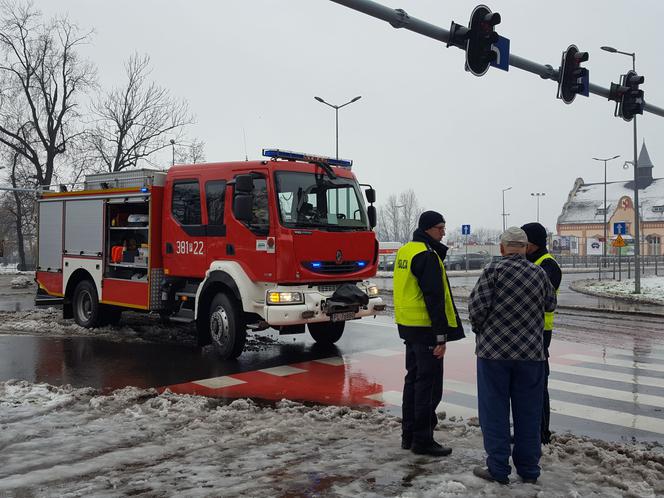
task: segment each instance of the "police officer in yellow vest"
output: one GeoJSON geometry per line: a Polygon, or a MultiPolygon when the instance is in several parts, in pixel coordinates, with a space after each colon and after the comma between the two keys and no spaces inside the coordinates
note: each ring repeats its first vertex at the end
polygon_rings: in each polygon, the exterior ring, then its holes
{"type": "Polygon", "coordinates": [[[402,410],[402,447],[415,453],[436,456],[448,456],[453,449],[442,446],[433,439],[433,432],[437,422],[436,409],[442,398],[443,360],[447,343],[464,337],[462,325],[453,301],[443,262],[448,248],[440,242],[445,234],[445,219],[439,212],[425,210],[419,218],[418,226],[413,235],[413,240],[400,248],[397,252],[393,284],[395,315],[400,337],[404,340],[406,347],[406,374],[404,382],[402,410]]]}
{"type": "MultiPolygon", "coordinates": [[[[526,224],[521,227],[526,233],[528,238],[527,259],[531,262],[541,267],[546,273],[554,289],[558,292],[562,277],[562,273],[560,268],[556,261],[548,251],[546,246],[547,240],[547,233],[545,227],[538,223],[535,222],[526,224]]],[[[550,412],[550,404],[548,390],[548,383],[549,367],[548,360],[554,322],[554,312],[545,312],[544,329],[544,347],[547,360],[545,363],[545,370],[544,399],[541,430],[541,440],[544,445],[550,442],[551,433],[549,428],[550,412]]]]}

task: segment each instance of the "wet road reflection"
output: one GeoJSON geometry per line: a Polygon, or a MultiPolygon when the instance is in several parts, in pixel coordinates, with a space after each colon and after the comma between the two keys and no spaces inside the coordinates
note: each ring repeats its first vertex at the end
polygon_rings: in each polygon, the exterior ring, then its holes
{"type": "MultiPolygon", "coordinates": [[[[249,349],[236,361],[220,361],[211,348],[199,349],[179,343],[160,343],[132,340],[120,341],[94,337],[51,337],[0,335],[0,381],[14,378],[37,382],[91,387],[106,391],[130,385],[140,387],[169,387],[172,391],[230,398],[247,396],[270,400],[289,399],[339,405],[382,407],[399,415],[404,371],[403,347],[390,317],[349,323],[343,337],[336,346],[320,348],[306,335],[286,336],[264,333],[249,339],[249,349]]],[[[559,316],[560,327],[552,345],[550,388],[553,409],[552,426],[556,431],[567,431],[612,440],[664,440],[664,323],[653,317],[625,317],[613,314],[575,312],[559,316]]],[[[476,395],[474,339],[470,332],[468,339],[449,345],[445,363],[445,393],[441,407],[450,416],[476,416],[476,395]]]]}

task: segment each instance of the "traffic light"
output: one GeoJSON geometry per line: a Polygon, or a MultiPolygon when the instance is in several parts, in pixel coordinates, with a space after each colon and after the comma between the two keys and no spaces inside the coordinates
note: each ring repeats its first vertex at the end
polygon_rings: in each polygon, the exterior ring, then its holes
{"type": "Polygon", "coordinates": [[[644,77],[639,75],[634,71],[629,71],[624,78],[623,85],[628,89],[623,95],[621,108],[622,112],[622,116],[624,120],[629,121],[637,114],[643,114],[644,104],[644,91],[639,89],[639,85],[644,83],[644,77]]]}
{"type": "Polygon", "coordinates": [[[572,103],[576,95],[580,94],[585,96],[589,96],[589,71],[585,68],[581,67],[581,64],[589,59],[588,52],[580,52],[575,45],[570,45],[567,50],[563,52],[561,64],[557,97],[561,99],[567,104],[572,103]]]}
{"type": "Polygon", "coordinates": [[[479,5],[473,11],[470,19],[469,30],[467,34],[466,59],[466,69],[476,76],[481,76],[486,73],[491,63],[496,61],[497,57],[497,53],[493,50],[492,45],[498,41],[499,35],[495,32],[494,27],[501,22],[501,17],[499,13],[492,13],[490,9],[484,5],[479,5]]]}
{"type": "Polygon", "coordinates": [[[644,107],[645,103],[644,98],[644,92],[638,88],[644,82],[645,78],[632,70],[621,76],[620,83],[611,83],[608,99],[616,102],[615,116],[620,117],[629,122],[636,114],[643,114],[644,107]]]}

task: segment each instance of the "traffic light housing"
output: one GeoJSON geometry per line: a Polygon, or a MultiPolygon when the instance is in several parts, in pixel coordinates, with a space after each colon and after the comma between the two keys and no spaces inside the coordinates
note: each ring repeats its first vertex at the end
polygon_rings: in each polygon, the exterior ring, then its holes
{"type": "Polygon", "coordinates": [[[499,35],[495,31],[495,26],[501,22],[501,17],[499,13],[492,13],[490,9],[484,5],[479,5],[473,11],[471,15],[467,36],[466,53],[466,69],[473,74],[480,77],[486,73],[491,63],[496,61],[497,57],[497,53],[493,50],[492,45],[498,41],[499,35]]]}
{"type": "Polygon", "coordinates": [[[623,85],[627,88],[626,92],[623,95],[621,108],[622,112],[622,116],[624,120],[629,121],[637,114],[643,114],[644,104],[645,106],[644,93],[639,87],[644,82],[645,78],[643,76],[639,76],[635,71],[629,71],[624,77],[623,85]]]}
{"type": "Polygon", "coordinates": [[[589,92],[588,84],[589,78],[589,70],[580,66],[590,58],[587,52],[580,52],[575,45],[570,45],[565,52],[563,52],[561,64],[557,97],[561,99],[567,104],[571,104],[577,94],[588,96],[589,92]]]}
{"type": "Polygon", "coordinates": [[[616,106],[614,114],[617,117],[621,117],[627,121],[631,121],[636,114],[643,114],[645,104],[644,93],[639,87],[646,79],[632,70],[621,76],[620,83],[611,83],[608,99],[616,102],[616,106]]]}

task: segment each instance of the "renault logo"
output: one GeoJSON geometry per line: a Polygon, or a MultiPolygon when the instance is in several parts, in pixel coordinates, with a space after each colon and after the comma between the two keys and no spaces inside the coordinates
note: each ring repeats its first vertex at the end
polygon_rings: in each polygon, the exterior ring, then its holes
{"type": "Polygon", "coordinates": [[[339,264],[341,263],[343,258],[343,254],[341,250],[339,248],[336,253],[336,263],[339,264]]]}

